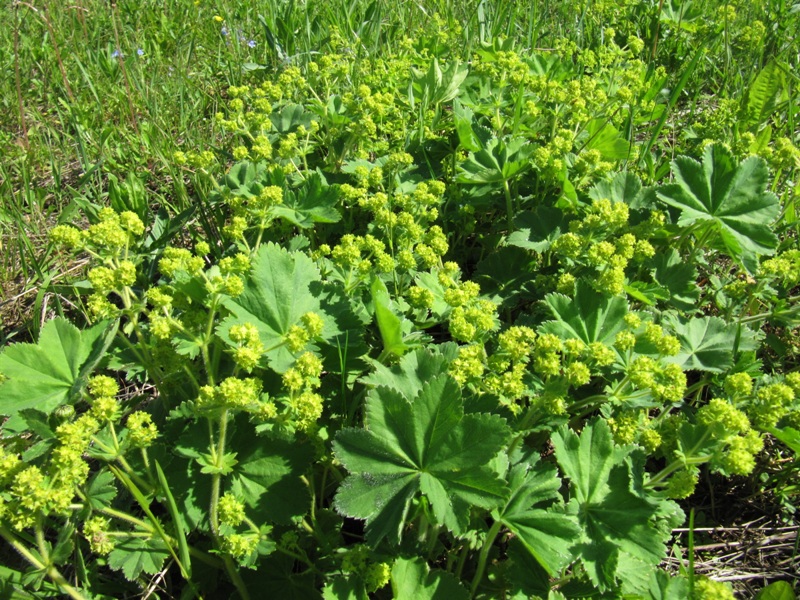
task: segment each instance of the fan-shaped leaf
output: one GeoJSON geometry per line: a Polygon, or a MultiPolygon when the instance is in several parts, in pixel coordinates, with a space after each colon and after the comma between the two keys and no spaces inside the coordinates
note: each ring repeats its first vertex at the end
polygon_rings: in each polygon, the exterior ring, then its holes
{"type": "Polygon", "coordinates": [[[663,186],[657,189],[658,196],[662,201],[681,210],[679,225],[690,226],[699,223],[713,228],[720,242],[730,256],[741,263],[750,273],[757,271],[757,255],[773,254],[779,240],[769,227],[777,216],[780,208],[778,199],[773,193],[766,191],[769,178],[766,162],[758,157],[750,157],[737,165],[733,155],[721,145],[715,144],[707,147],[702,164],[686,156],[679,157],[671,164],[677,183],[663,186]]]}

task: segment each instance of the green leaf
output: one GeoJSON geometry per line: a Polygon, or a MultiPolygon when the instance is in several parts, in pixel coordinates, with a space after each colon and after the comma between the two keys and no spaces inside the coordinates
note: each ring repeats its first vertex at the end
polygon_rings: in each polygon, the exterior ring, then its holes
{"type": "Polygon", "coordinates": [[[0,414],[15,417],[23,410],[30,408],[49,414],[60,405],[74,402],[92,371],[106,353],[116,333],[117,323],[101,322],[83,332],[63,318],[59,317],[47,323],[42,330],[37,344],[19,343],[8,346],[0,356],[0,371],[7,379],[0,387],[0,414]]]}
{"type": "Polygon", "coordinates": [[[153,575],[160,571],[165,560],[169,555],[166,545],[162,539],[158,537],[145,538],[130,536],[117,541],[114,548],[108,556],[108,566],[115,570],[121,570],[126,579],[133,581],[142,573],[153,575]]]}
{"type": "Polygon", "coordinates": [[[782,91],[786,85],[783,71],[775,60],[771,60],[758,73],[748,88],[745,95],[746,101],[746,114],[749,121],[757,130],[762,124],[766,124],[775,109],[778,100],[782,91]]]}
{"type": "Polygon", "coordinates": [[[421,390],[410,401],[399,392],[384,386],[371,390],[366,399],[366,429],[346,429],[339,432],[334,443],[334,452],[350,473],[336,496],[335,505],[343,515],[367,520],[367,535],[374,545],[385,537],[397,544],[413,497],[420,491],[429,500],[436,523],[458,534],[469,526],[469,513],[472,506],[488,509],[498,506],[508,494],[504,483],[488,465],[508,437],[507,425],[499,417],[483,414],[464,415],[460,389],[455,381],[447,375],[438,375],[423,384],[421,390]]]}
{"type": "Polygon", "coordinates": [[[399,598],[419,600],[465,600],[469,599],[469,593],[452,574],[438,570],[430,570],[424,559],[418,558],[398,558],[393,565],[391,573],[391,585],[394,598],[399,598]]]}
{"type": "Polygon", "coordinates": [[[323,600],[370,600],[365,588],[364,583],[351,576],[346,578],[338,576],[325,586],[322,591],[322,596],[323,600]]]}
{"type": "Polygon", "coordinates": [[[642,188],[641,180],[635,175],[629,172],[619,172],[611,178],[597,182],[588,192],[588,196],[593,200],[606,199],[616,202],[623,202],[635,210],[650,209],[655,201],[653,188],[642,188]]]}
{"type": "Polygon", "coordinates": [[[484,148],[485,145],[491,137],[492,133],[489,129],[474,122],[474,114],[472,110],[463,105],[456,97],[453,102],[453,114],[456,131],[462,146],[469,151],[477,152],[484,148]]]}
{"type": "Polygon", "coordinates": [[[788,447],[800,458],[800,431],[791,427],[784,427],[776,428],[774,427],[769,429],[770,433],[788,447]]]}
{"type": "Polygon", "coordinates": [[[38,410],[30,408],[18,412],[19,420],[24,422],[24,429],[34,433],[41,439],[27,448],[22,454],[22,459],[26,462],[30,462],[49,451],[57,442],[55,435],[51,428],[48,415],[38,410]]]}
{"type": "Polygon", "coordinates": [[[55,565],[64,564],[72,558],[75,545],[74,544],[75,526],[68,522],[58,529],[58,536],[50,552],[50,559],[55,565]]]}
{"type": "Polygon", "coordinates": [[[506,567],[507,578],[512,590],[518,590],[524,594],[523,598],[535,597],[540,598],[548,598],[551,578],[534,556],[518,537],[512,537],[508,542],[506,567]]]}
{"type": "Polygon", "coordinates": [[[673,577],[660,569],[653,572],[650,577],[649,594],[649,600],[684,600],[689,597],[688,588],[688,581],[682,577],[673,577]]]}
{"type": "Polygon", "coordinates": [[[383,343],[383,352],[396,356],[402,356],[408,348],[403,339],[401,319],[392,308],[392,302],[387,287],[381,279],[374,276],[371,287],[372,300],[374,305],[375,316],[383,343]]]}
{"type": "Polygon", "coordinates": [[[457,179],[458,183],[473,184],[502,183],[512,179],[530,168],[532,163],[528,159],[533,148],[524,138],[513,138],[508,143],[497,138],[491,138],[482,149],[476,152],[471,152],[466,160],[459,165],[460,172],[457,179]]]}
{"type": "Polygon", "coordinates": [[[796,600],[796,596],[791,585],[786,581],[777,581],[764,588],[756,595],[754,600],[796,600]]]}
{"type": "Polygon", "coordinates": [[[586,150],[597,150],[605,160],[618,161],[627,159],[630,155],[630,142],[625,139],[619,133],[609,122],[607,118],[597,118],[589,121],[587,125],[587,132],[590,137],[589,141],[584,145],[586,150]]]}
{"type": "MultiPolygon", "coordinates": [[[[242,498],[248,507],[248,517],[259,523],[290,524],[293,518],[304,515],[308,509],[310,499],[307,488],[301,478],[311,463],[313,452],[309,445],[298,440],[284,438],[272,433],[257,435],[252,424],[243,416],[228,425],[229,444],[226,451],[236,454],[237,463],[230,475],[225,478],[226,487],[242,498]]],[[[187,525],[187,530],[207,526],[207,514],[211,491],[211,476],[203,474],[196,459],[209,450],[208,425],[204,422],[188,423],[185,432],[176,440],[175,451],[187,460],[176,459],[164,466],[165,474],[187,525]]]]}
{"type": "Polygon", "coordinates": [[[448,102],[457,96],[459,88],[467,76],[469,70],[467,65],[462,65],[457,61],[452,62],[442,70],[438,58],[434,57],[426,73],[412,68],[413,83],[412,81],[413,100],[435,104],[448,102]]]}
{"type": "Polygon", "coordinates": [[[50,597],[54,598],[63,597],[63,593],[58,586],[46,580],[40,582],[35,593],[29,592],[30,587],[30,572],[23,572],[15,570],[0,564],[0,598],[12,600],[39,600],[50,597]]]}
{"type": "Polygon", "coordinates": [[[572,561],[574,555],[570,550],[580,535],[581,531],[574,516],[566,515],[560,505],[561,497],[559,493],[561,482],[553,465],[520,463],[512,467],[507,478],[511,492],[510,498],[502,509],[497,511],[496,517],[517,536],[548,574],[552,576],[572,561]]]}
{"type": "Polygon", "coordinates": [[[480,285],[482,294],[499,302],[502,308],[513,308],[521,302],[536,296],[537,291],[535,281],[537,274],[537,262],[530,252],[521,248],[511,246],[499,248],[491,253],[478,263],[473,279],[480,285]]]}
{"type": "Polygon", "coordinates": [[[315,223],[334,223],[340,220],[341,216],[335,207],[337,203],[339,192],[335,187],[327,185],[320,173],[316,172],[309,175],[298,188],[291,190],[284,190],[283,204],[271,208],[271,212],[274,216],[282,218],[299,227],[307,229],[313,227],[315,223]]]}
{"type": "Polygon", "coordinates": [[[663,288],[672,306],[684,311],[691,311],[695,309],[701,292],[700,288],[696,285],[697,273],[695,265],[682,259],[677,250],[671,248],[662,252],[658,252],[651,261],[654,268],[653,278],[663,288]]]}
{"type": "Polygon", "coordinates": [[[110,506],[117,493],[114,476],[108,471],[103,470],[92,477],[86,485],[84,492],[87,502],[93,509],[98,510],[110,506]]]}
{"type": "Polygon", "coordinates": [[[143,221],[147,222],[148,204],[147,191],[141,179],[132,170],[127,176],[124,183],[120,183],[119,179],[111,173],[108,174],[108,194],[109,202],[112,208],[119,213],[126,211],[131,211],[137,214],[143,221]]]}
{"type": "Polygon", "coordinates": [[[250,436],[241,431],[230,444],[232,450],[236,451],[239,462],[230,478],[231,491],[248,505],[248,516],[258,523],[290,524],[293,518],[304,515],[309,508],[310,498],[307,487],[301,478],[312,462],[313,450],[310,445],[295,439],[282,438],[272,434],[250,436]]]}
{"type": "Polygon", "coordinates": [[[547,251],[555,240],[568,230],[568,222],[563,212],[557,208],[545,206],[540,206],[532,211],[524,211],[517,214],[514,220],[514,225],[519,229],[510,234],[507,240],[509,245],[535,251],[541,253],[547,251]]]}
{"type": "Polygon", "coordinates": [[[581,560],[592,582],[601,589],[613,589],[632,561],[641,561],[647,566],[655,566],[664,557],[669,531],[657,525],[657,520],[670,513],[671,503],[644,497],[633,491],[633,481],[641,481],[643,471],[641,461],[632,461],[628,456],[632,448],[615,446],[607,423],[601,419],[594,419],[585,426],[580,437],[563,425],[552,437],[558,462],[565,476],[570,479],[571,498],[568,504],[568,512],[576,516],[583,529],[583,539],[579,545],[581,560]]]}
{"type": "Polygon", "coordinates": [[[219,464],[213,455],[206,453],[201,454],[196,460],[201,467],[201,473],[206,474],[219,474],[226,476],[233,472],[235,466],[238,462],[235,453],[227,452],[219,460],[219,464]]]}
{"type": "Polygon", "coordinates": [[[268,174],[266,170],[266,166],[262,163],[254,163],[247,161],[243,161],[235,164],[229,169],[222,181],[222,185],[228,188],[233,195],[248,198],[254,197],[260,192],[263,187],[260,182],[263,177],[268,174]]]}
{"type": "Polygon", "coordinates": [[[751,273],[755,273],[758,267],[757,255],[773,254],[778,244],[778,239],[770,227],[778,215],[780,208],[778,197],[765,190],[770,181],[766,162],[761,158],[753,156],[746,159],[738,165],[730,152],[720,144],[707,146],[702,164],[688,157],[682,156],[673,160],[672,167],[677,183],[663,186],[657,189],[658,196],[662,201],[681,210],[679,225],[688,226],[699,224],[712,228],[722,245],[733,259],[739,262],[751,273]]]}
{"type": "Polygon", "coordinates": [[[297,104],[288,104],[282,108],[280,112],[274,113],[270,115],[270,119],[278,132],[282,134],[288,133],[296,129],[301,125],[308,128],[313,120],[313,115],[305,111],[304,106],[297,104]]]}
{"type": "Polygon", "coordinates": [[[425,382],[448,372],[449,364],[456,358],[457,352],[455,345],[447,345],[437,347],[437,352],[433,352],[429,349],[421,349],[405,354],[397,364],[389,367],[375,361],[371,362],[374,372],[362,378],[360,382],[375,387],[382,386],[396,391],[410,401],[419,394],[425,382]]]}
{"type": "Polygon", "coordinates": [[[744,351],[756,349],[758,345],[752,332],[745,327],[736,323],[727,323],[718,317],[693,318],[683,322],[672,315],[665,316],[664,322],[681,343],[681,349],[678,355],[665,359],[680,365],[683,370],[699,370],[713,372],[724,372],[733,365],[735,350],[744,351]]]}
{"type": "Polygon", "coordinates": [[[263,597],[275,598],[282,600],[320,600],[320,592],[315,583],[315,576],[311,571],[298,572],[296,560],[292,557],[279,553],[274,553],[266,559],[261,560],[257,571],[246,569],[241,573],[247,588],[253,591],[263,591],[263,597]]]}
{"type": "Polygon", "coordinates": [[[599,294],[583,281],[579,281],[574,299],[558,293],[548,294],[543,300],[557,320],[544,322],[538,330],[543,333],[551,333],[563,339],[579,338],[586,343],[601,342],[608,345],[612,345],[617,333],[626,328],[624,317],[628,311],[627,301],[619,296],[607,297],[599,294]]]}
{"type": "Polygon", "coordinates": [[[258,328],[261,341],[267,349],[266,358],[270,367],[280,373],[285,372],[294,363],[295,357],[283,344],[284,337],[291,327],[300,324],[301,318],[306,312],[315,312],[323,318],[324,324],[321,339],[335,348],[337,338],[348,339],[355,351],[355,344],[361,337],[361,326],[347,303],[336,295],[322,286],[320,273],[313,261],[304,253],[287,251],[270,242],[261,246],[252,261],[252,269],[245,283],[244,292],[235,299],[227,299],[224,303],[234,316],[224,319],[217,329],[217,334],[227,342],[229,329],[235,324],[252,323],[258,328]]]}

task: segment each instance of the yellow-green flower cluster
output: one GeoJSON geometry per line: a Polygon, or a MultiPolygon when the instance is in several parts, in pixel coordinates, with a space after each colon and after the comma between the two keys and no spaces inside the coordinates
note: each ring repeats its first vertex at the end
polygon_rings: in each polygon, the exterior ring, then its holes
{"type": "Polygon", "coordinates": [[[453,308],[449,316],[449,330],[452,337],[456,340],[469,343],[482,338],[497,326],[496,306],[493,302],[483,299],[474,299],[467,305],[453,308]]]}
{"type": "Polygon", "coordinates": [[[622,445],[634,444],[642,430],[642,419],[647,420],[646,415],[641,411],[621,411],[606,420],[610,428],[616,443],[622,445]]]}
{"type": "Polygon", "coordinates": [[[694,594],[691,600],[734,600],[735,597],[732,589],[728,583],[714,580],[704,577],[700,577],[695,581],[694,588],[694,594]]]}
{"type": "Polygon", "coordinates": [[[83,459],[83,455],[100,424],[90,413],[86,413],[74,421],[61,424],[55,431],[57,443],[50,454],[46,467],[26,466],[20,461],[19,457],[0,448],[0,484],[5,488],[5,499],[0,510],[0,518],[4,518],[14,529],[21,530],[33,526],[39,517],[67,512],[74,497],[76,488],[84,484],[89,472],[89,466],[83,459]]]}
{"type": "Polygon", "coordinates": [[[635,386],[640,389],[649,389],[655,398],[662,401],[678,402],[682,399],[686,390],[686,376],[679,365],[673,363],[663,364],[649,357],[639,357],[632,362],[628,370],[628,376],[635,386]]]}
{"type": "Polygon", "coordinates": [[[767,429],[776,425],[780,419],[790,411],[795,398],[795,391],[788,385],[784,383],[774,383],[763,387],[759,389],[754,399],[747,408],[748,415],[755,426],[762,429],[767,429]]]}
{"type": "MultiPolygon", "coordinates": [[[[638,238],[628,226],[629,208],[627,204],[600,198],[584,209],[583,217],[570,222],[570,231],[559,236],[552,244],[551,251],[562,260],[565,269],[558,281],[558,290],[571,296],[575,279],[573,265],[578,265],[591,270],[588,281],[598,290],[611,295],[623,294],[625,281],[625,270],[631,261],[640,262],[655,255],[655,250],[650,242],[645,239],[638,238]]],[[[640,223],[636,228],[640,235],[648,233],[640,223]]]]}
{"type": "Polygon", "coordinates": [[[663,328],[659,325],[650,322],[645,325],[645,330],[643,334],[643,338],[655,347],[659,354],[663,356],[674,356],[678,354],[681,348],[680,341],[674,336],[665,334],[663,328]]]}
{"type": "Polygon", "coordinates": [[[480,298],[480,286],[473,281],[461,282],[457,263],[446,263],[438,274],[438,280],[444,290],[443,296],[445,301],[452,309],[449,315],[449,330],[452,336],[456,340],[468,343],[480,340],[496,327],[496,305],[489,300],[480,298]]]}
{"type": "Polygon", "coordinates": [[[86,520],[83,525],[83,533],[84,537],[89,543],[91,551],[100,555],[107,555],[115,548],[114,538],[109,535],[110,521],[104,517],[95,515],[86,520]]]}
{"type": "Polygon", "coordinates": [[[331,251],[332,261],[344,269],[353,270],[362,275],[368,275],[374,270],[380,273],[388,273],[395,269],[395,261],[386,251],[385,243],[372,235],[359,236],[351,234],[345,234],[340,241],[331,251]]]}
{"type": "Polygon", "coordinates": [[[674,499],[683,499],[692,495],[696,488],[699,478],[699,469],[693,466],[689,466],[678,471],[670,478],[665,491],[667,497],[674,499]]]}
{"type": "Polygon", "coordinates": [[[751,473],[755,466],[754,456],[763,448],[763,441],[758,433],[753,430],[746,414],[724,399],[715,398],[697,411],[697,422],[709,428],[712,433],[723,445],[717,453],[712,463],[714,467],[728,474],[734,474],[745,475],[751,473]]]}
{"type": "Polygon", "coordinates": [[[389,564],[382,562],[378,562],[374,560],[367,546],[359,544],[348,549],[342,556],[341,568],[343,572],[353,574],[361,578],[370,593],[375,591],[383,587],[390,581],[391,569],[389,564]]]}
{"type": "Polygon", "coordinates": [[[257,548],[260,536],[255,532],[248,532],[246,533],[232,533],[222,536],[222,550],[230,555],[236,560],[241,562],[246,560],[257,548]]]}
{"type": "Polygon", "coordinates": [[[136,214],[130,211],[125,211],[118,213],[111,208],[105,207],[98,212],[98,222],[92,225],[86,230],[80,230],[68,225],[59,225],[52,229],[49,236],[56,243],[74,250],[86,249],[94,253],[110,257],[116,256],[122,250],[134,242],[144,231],[144,224],[136,214]]]}
{"type": "Polygon", "coordinates": [[[749,396],[753,390],[753,378],[747,373],[741,372],[728,375],[725,379],[723,386],[726,393],[736,398],[749,396]]]}
{"type": "Polygon", "coordinates": [[[198,410],[205,412],[227,409],[257,413],[262,409],[261,405],[266,401],[262,399],[262,384],[260,380],[253,378],[247,378],[229,377],[224,380],[216,387],[208,385],[201,387],[196,403],[198,410]]]}
{"type": "Polygon", "coordinates": [[[193,255],[190,250],[185,248],[167,247],[164,251],[161,259],[158,264],[160,272],[168,277],[173,277],[178,272],[185,272],[191,275],[198,275],[202,270],[204,266],[204,261],[202,256],[193,255]]]}
{"type": "Polygon", "coordinates": [[[283,375],[283,385],[287,392],[287,396],[282,400],[288,412],[283,416],[293,423],[296,428],[301,431],[313,431],[323,411],[323,398],[315,390],[321,385],[322,363],[318,357],[311,352],[306,352],[296,360],[294,366],[286,371],[283,375]]]}
{"type": "Polygon", "coordinates": [[[540,336],[536,342],[533,360],[533,368],[536,373],[544,379],[560,376],[561,372],[561,358],[560,354],[564,349],[561,339],[552,334],[547,333],[540,336]]]}
{"type": "Polygon", "coordinates": [[[471,344],[458,347],[458,355],[450,365],[449,372],[458,383],[462,385],[470,383],[479,383],[486,369],[487,359],[487,355],[483,344],[471,344]]]}
{"type": "Polygon", "coordinates": [[[198,169],[206,169],[217,162],[217,159],[214,153],[208,150],[199,152],[191,151],[186,152],[180,151],[173,152],[173,159],[177,165],[181,166],[188,165],[198,169]]]}
{"type": "Polygon", "coordinates": [[[142,411],[137,411],[130,414],[127,420],[126,424],[128,435],[127,439],[135,448],[145,448],[151,445],[158,438],[158,431],[156,426],[153,422],[150,414],[142,411]]]}
{"type": "Polygon", "coordinates": [[[231,493],[227,492],[219,499],[217,511],[220,523],[232,527],[238,527],[245,519],[245,509],[244,504],[231,493]]]}
{"type": "Polygon", "coordinates": [[[800,282],[800,250],[795,249],[791,249],[781,253],[777,256],[763,261],[760,266],[760,273],[778,281],[785,287],[792,287],[796,285],[800,282]]]}
{"type": "Polygon", "coordinates": [[[301,352],[311,340],[318,338],[321,334],[324,326],[323,318],[315,312],[307,312],[301,318],[299,324],[293,325],[289,328],[283,338],[286,345],[290,352],[295,353],[301,352]]]}
{"type": "Polygon", "coordinates": [[[416,309],[424,310],[432,308],[434,303],[435,298],[433,294],[429,289],[415,285],[407,289],[407,298],[410,305],[416,309]]]}
{"type": "Polygon", "coordinates": [[[106,422],[114,422],[118,421],[121,415],[121,407],[116,397],[119,391],[119,387],[116,381],[108,376],[99,375],[92,377],[89,381],[89,392],[92,397],[90,414],[101,423],[106,422]]]}
{"type": "Polygon", "coordinates": [[[249,373],[257,366],[265,349],[263,344],[260,339],[258,328],[254,325],[250,323],[232,325],[229,331],[229,339],[237,345],[233,352],[233,357],[236,364],[245,371],[249,373]]]}

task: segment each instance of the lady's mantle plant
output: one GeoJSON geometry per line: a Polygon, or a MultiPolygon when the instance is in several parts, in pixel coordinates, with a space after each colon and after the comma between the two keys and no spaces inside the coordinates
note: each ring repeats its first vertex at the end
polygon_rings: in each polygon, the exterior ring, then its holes
{"type": "Polygon", "coordinates": [[[673,529],[685,518],[676,501],[692,495],[703,467],[730,477],[754,472],[766,432],[788,432],[800,422],[799,381],[789,364],[766,370],[763,324],[796,324],[793,290],[800,278],[797,252],[774,224],[781,210],[764,158],[740,158],[722,144],[707,145],[701,158],[675,158],[669,184],[638,158],[637,127],[657,113],[654,99],[666,75],[635,60],[634,39],[625,49],[612,42],[597,56],[563,47],[550,54],[520,54],[501,44],[483,46],[470,66],[410,50],[351,67],[343,54],[324,55],[304,71],[290,65],[273,81],[230,89],[229,111],[216,119],[231,135],[234,166],[214,179],[211,155],[183,153],[175,157],[214,188],[191,215],[99,209],[84,230],[62,224],[50,231],[52,239],[91,264],[74,297],[89,323],[79,328],[63,317],[46,323],[36,343],[11,345],[0,354],[2,434],[0,454],[0,534],[19,556],[9,560],[8,581],[41,595],[102,596],[111,576],[116,595],[146,589],[151,577],[164,571],[188,595],[254,597],[266,583],[276,595],[335,598],[399,597],[705,597],[718,587],[658,571],[673,529]]]}

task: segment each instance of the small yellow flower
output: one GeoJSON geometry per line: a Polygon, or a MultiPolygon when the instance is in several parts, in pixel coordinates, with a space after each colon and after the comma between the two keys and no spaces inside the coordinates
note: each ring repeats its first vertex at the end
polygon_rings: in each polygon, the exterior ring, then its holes
{"type": "Polygon", "coordinates": [[[215,15],[213,18],[215,22],[222,23],[224,20],[224,18],[218,15],[215,15]]]}

